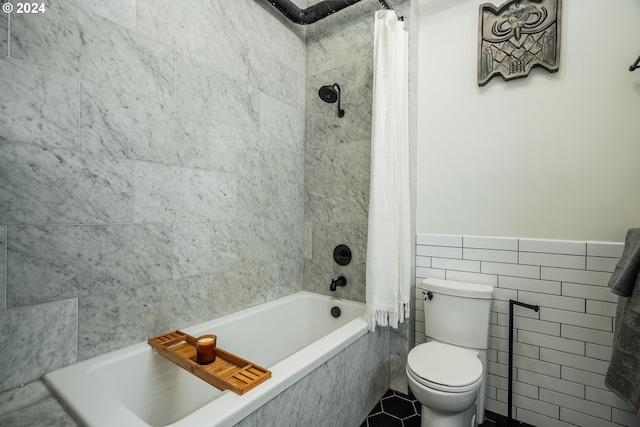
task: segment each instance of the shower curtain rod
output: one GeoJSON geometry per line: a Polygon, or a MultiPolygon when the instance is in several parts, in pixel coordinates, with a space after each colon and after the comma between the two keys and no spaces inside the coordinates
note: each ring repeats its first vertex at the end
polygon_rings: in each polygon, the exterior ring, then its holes
{"type": "Polygon", "coordinates": [[[381,5],[383,9],[388,10],[393,10],[386,2],[385,0],[379,0],[379,2],[381,5]]]}
{"type": "MultiPolygon", "coordinates": [[[[301,9],[290,0],[266,0],[277,9],[288,19],[295,24],[306,25],[314,23],[334,13],[361,1],[362,0],[326,0],[313,5],[305,9],[301,9]]],[[[394,10],[383,0],[378,0],[384,10],[394,10]]],[[[398,19],[404,20],[403,16],[398,19]]]]}
{"type": "MultiPolygon", "coordinates": [[[[391,10],[395,12],[395,10],[387,4],[385,0],[378,0],[381,5],[383,9],[387,10],[391,10]]],[[[397,16],[400,21],[404,21],[404,17],[402,16],[400,16],[396,13],[397,16]]]]}

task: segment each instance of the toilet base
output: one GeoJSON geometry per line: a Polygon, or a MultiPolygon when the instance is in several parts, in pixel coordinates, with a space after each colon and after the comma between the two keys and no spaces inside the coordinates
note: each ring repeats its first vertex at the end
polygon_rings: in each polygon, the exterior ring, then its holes
{"type": "Polygon", "coordinates": [[[442,413],[435,411],[423,405],[421,407],[421,427],[477,427],[476,412],[477,408],[475,404],[467,410],[458,414],[442,413]]]}

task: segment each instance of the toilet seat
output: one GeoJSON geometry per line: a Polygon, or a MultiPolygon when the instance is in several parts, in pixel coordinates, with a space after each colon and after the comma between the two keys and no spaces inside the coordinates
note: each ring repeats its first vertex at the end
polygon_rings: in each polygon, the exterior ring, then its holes
{"type": "Polygon", "coordinates": [[[471,390],[480,384],[483,377],[483,367],[477,353],[466,349],[438,342],[433,341],[424,344],[420,344],[410,351],[407,361],[408,371],[415,380],[427,387],[446,392],[459,393],[471,390]]]}

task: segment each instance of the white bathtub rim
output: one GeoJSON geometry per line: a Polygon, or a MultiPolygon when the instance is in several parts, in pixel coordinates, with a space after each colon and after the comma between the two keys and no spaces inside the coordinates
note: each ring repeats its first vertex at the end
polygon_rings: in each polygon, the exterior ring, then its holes
{"type": "MultiPolygon", "coordinates": [[[[225,391],[217,398],[167,427],[179,427],[208,426],[213,427],[234,425],[336,355],[368,332],[364,316],[353,320],[281,361],[268,368],[272,373],[272,378],[241,397],[230,391],[225,391]],[[306,363],[309,357],[313,357],[313,363],[306,363]]],[[[65,367],[44,375],[45,383],[65,402],[73,402],[73,405],[65,405],[80,422],[89,424],[86,414],[91,413],[91,419],[100,418],[100,423],[90,422],[93,427],[125,425],[131,427],[150,427],[147,423],[141,419],[121,402],[102,387],[91,374],[102,366],[131,356],[140,352],[154,352],[153,357],[160,357],[147,343],[143,342],[65,367]],[[59,387],[60,383],[74,381],[77,387],[59,387]]],[[[329,298],[341,303],[360,303],[303,291],[288,296],[199,324],[182,330],[187,333],[196,335],[207,330],[210,324],[220,324],[230,321],[247,311],[264,310],[300,296],[306,295],[322,299],[329,298]]]]}

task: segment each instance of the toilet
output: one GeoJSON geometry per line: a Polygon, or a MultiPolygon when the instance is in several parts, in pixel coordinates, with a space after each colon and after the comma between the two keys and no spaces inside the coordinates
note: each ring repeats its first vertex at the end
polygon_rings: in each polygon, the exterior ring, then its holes
{"type": "Polygon", "coordinates": [[[409,387],[422,406],[421,419],[421,427],[474,427],[484,422],[484,403],[487,353],[492,292],[493,286],[437,279],[426,279],[422,282],[424,290],[424,313],[426,342],[415,347],[408,353],[406,369],[409,387]]]}

